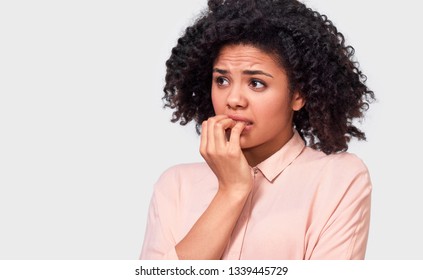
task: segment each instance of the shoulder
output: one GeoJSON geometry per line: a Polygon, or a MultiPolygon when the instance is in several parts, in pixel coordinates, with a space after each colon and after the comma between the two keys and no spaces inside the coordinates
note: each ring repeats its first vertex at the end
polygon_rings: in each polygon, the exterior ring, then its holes
{"type": "Polygon", "coordinates": [[[346,152],[342,152],[340,153],[328,155],[328,164],[331,168],[344,170],[345,171],[349,170],[359,172],[366,172],[368,171],[367,167],[361,158],[360,158],[356,155],[352,153],[346,152]]]}
{"type": "Polygon", "coordinates": [[[178,191],[181,187],[188,188],[191,186],[197,185],[202,181],[208,181],[213,180],[214,174],[206,163],[202,162],[203,163],[188,163],[175,165],[170,167],[163,172],[160,176],[155,185],[155,191],[169,191],[173,190],[178,191]]]}
{"type": "Polygon", "coordinates": [[[364,188],[371,188],[371,182],[368,169],[365,163],[357,155],[348,152],[344,152],[326,155],[325,153],[306,147],[299,159],[297,166],[298,172],[302,173],[307,172],[309,178],[315,181],[318,185],[323,186],[341,188],[341,186],[348,188],[353,185],[359,184],[364,188]]]}
{"type": "Polygon", "coordinates": [[[202,175],[204,175],[210,172],[210,169],[206,163],[202,162],[197,162],[199,163],[187,163],[175,165],[170,167],[164,171],[161,175],[159,180],[171,177],[174,179],[183,177],[184,178],[193,178],[198,177],[202,175]]]}
{"type": "Polygon", "coordinates": [[[341,171],[345,172],[349,171],[358,172],[368,172],[367,166],[365,164],[358,156],[352,153],[346,152],[342,152],[328,155],[320,151],[315,150],[309,147],[306,147],[300,160],[303,163],[307,163],[311,165],[315,166],[320,169],[321,168],[325,170],[341,171]]]}

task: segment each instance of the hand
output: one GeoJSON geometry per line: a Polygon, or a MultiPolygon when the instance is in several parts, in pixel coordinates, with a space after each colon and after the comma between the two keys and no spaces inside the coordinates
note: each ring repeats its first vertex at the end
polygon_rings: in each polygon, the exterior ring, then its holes
{"type": "Polygon", "coordinates": [[[215,117],[212,117],[202,123],[202,128],[200,150],[201,155],[218,178],[219,186],[219,190],[244,194],[250,192],[253,185],[253,179],[250,167],[245,157],[242,152],[240,145],[240,140],[241,134],[246,125],[244,122],[237,122],[224,115],[220,115],[215,117]],[[227,130],[230,130],[230,136],[227,137],[227,130]]]}

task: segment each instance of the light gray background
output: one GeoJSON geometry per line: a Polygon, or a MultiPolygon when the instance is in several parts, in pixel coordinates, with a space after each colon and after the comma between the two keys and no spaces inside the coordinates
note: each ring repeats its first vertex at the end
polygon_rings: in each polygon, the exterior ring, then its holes
{"type": "MultiPolygon", "coordinates": [[[[0,1],[0,259],[137,259],[142,245],[148,206],[154,182],[165,169],[174,164],[201,160],[198,151],[199,139],[192,126],[183,127],[169,122],[171,111],[162,109],[161,97],[165,70],[164,63],[181,32],[205,5],[206,0],[152,1],[90,1],[0,1]]],[[[367,259],[423,259],[423,250],[421,218],[423,212],[421,170],[422,150],[419,143],[421,139],[422,65],[421,27],[423,23],[417,1],[351,1],[307,0],[310,6],[329,16],[356,51],[356,56],[368,78],[368,84],[376,93],[379,101],[373,105],[362,127],[368,134],[368,142],[352,143],[350,151],[359,155],[369,166],[374,184],[371,228],[367,259]]]]}

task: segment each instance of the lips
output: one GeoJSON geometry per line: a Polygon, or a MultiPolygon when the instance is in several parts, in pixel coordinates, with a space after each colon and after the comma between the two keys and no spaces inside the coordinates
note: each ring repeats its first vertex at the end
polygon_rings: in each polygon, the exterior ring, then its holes
{"type": "MultiPolygon", "coordinates": [[[[243,130],[241,134],[241,135],[245,135],[247,133],[251,130],[253,126],[253,122],[249,119],[241,116],[232,115],[228,115],[229,118],[237,122],[244,122],[246,125],[243,130]]],[[[226,132],[226,137],[229,142],[231,131],[231,129],[227,129],[226,132]]]]}
{"type": "Polygon", "coordinates": [[[253,125],[253,122],[247,118],[240,116],[229,115],[228,117],[235,121],[239,122],[243,122],[248,126],[253,125]]]}

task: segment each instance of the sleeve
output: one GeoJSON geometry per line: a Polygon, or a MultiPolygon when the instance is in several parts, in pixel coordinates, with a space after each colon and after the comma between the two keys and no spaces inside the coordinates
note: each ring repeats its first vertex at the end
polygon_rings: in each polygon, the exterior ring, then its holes
{"type": "MultiPolygon", "coordinates": [[[[322,230],[315,247],[309,259],[321,259],[336,260],[353,259],[357,260],[365,258],[366,249],[368,237],[370,220],[371,192],[372,188],[370,177],[367,168],[364,166],[356,175],[346,182],[344,191],[339,193],[337,204],[322,230]]],[[[345,178],[341,174],[337,176],[345,178]]]]}
{"type": "Polygon", "coordinates": [[[174,204],[167,197],[172,196],[170,191],[167,195],[163,195],[160,190],[170,184],[175,184],[175,180],[171,181],[173,176],[169,176],[169,172],[162,175],[158,182],[156,183],[154,192],[150,204],[147,221],[147,225],[142,249],[140,259],[149,260],[179,260],[175,250],[176,243],[173,231],[173,224],[176,219],[174,215],[176,211],[174,204]]]}

